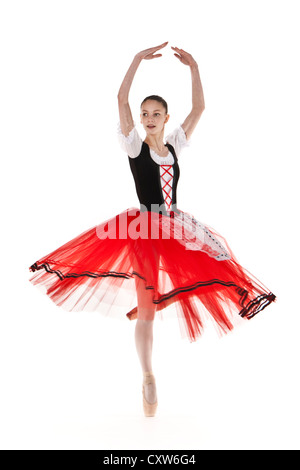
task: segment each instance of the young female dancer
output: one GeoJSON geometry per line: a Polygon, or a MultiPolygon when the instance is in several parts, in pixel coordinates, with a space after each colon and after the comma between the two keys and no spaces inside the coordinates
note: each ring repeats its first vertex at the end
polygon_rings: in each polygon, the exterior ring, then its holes
{"type": "MultiPolygon", "coordinates": [[[[146,403],[157,404],[157,399],[155,381],[152,371],[153,326],[156,306],[152,301],[152,290],[145,290],[142,285],[137,289],[138,297],[138,312],[135,333],[136,346],[144,374],[144,386],[146,398],[146,403]]],[[[164,142],[164,128],[169,119],[168,109],[165,102],[160,97],[150,96],[143,101],[141,108],[141,122],[147,134],[144,140],[158,157],[164,158],[168,156],[170,151],[164,142]]],[[[147,49],[138,53],[133,60],[119,90],[118,99],[121,131],[124,137],[129,136],[135,126],[133,120],[128,98],[130,89],[136,72],[142,60],[149,60],[161,57],[157,52],[168,44],[167,42],[159,46],[147,49]]],[[[181,136],[181,140],[189,139],[198,122],[205,107],[203,91],[197,63],[190,54],[181,49],[171,47],[175,52],[175,56],[184,64],[190,67],[192,79],[192,111],[185,120],[181,127],[186,136],[181,136]]],[[[133,158],[139,155],[139,149],[140,139],[136,132],[131,139],[121,141],[128,152],[134,152],[129,156],[133,158]]]]}
{"type": "Polygon", "coordinates": [[[233,329],[236,318],[250,319],[276,299],[275,295],[250,273],[239,264],[225,239],[212,228],[177,207],[177,185],[180,173],[178,158],[199,121],[205,107],[202,86],[197,63],[189,53],[176,47],[172,47],[175,57],[190,68],[192,81],[192,109],[183,123],[164,139],[165,124],[169,121],[168,106],[165,100],[157,95],[150,95],[143,100],[140,111],[140,119],[147,136],[142,140],[135,126],[128,100],[129,92],[137,69],[143,60],[151,60],[162,56],[158,51],[167,46],[167,42],[136,54],[123,80],[118,95],[120,123],[119,128],[119,138],[122,148],[126,151],[140,204],[140,208],[131,208],[84,232],[30,266],[30,271],[37,272],[30,280],[33,284],[46,288],[46,293],[53,302],[68,311],[97,310],[106,314],[124,316],[124,310],[130,310],[126,315],[131,320],[136,319],[135,342],[143,373],[143,403],[145,416],[154,416],[158,405],[155,380],[152,367],[153,325],[154,318],[170,305],[175,306],[183,337],[195,342],[202,332],[205,321],[209,317],[221,335],[233,329]]]}

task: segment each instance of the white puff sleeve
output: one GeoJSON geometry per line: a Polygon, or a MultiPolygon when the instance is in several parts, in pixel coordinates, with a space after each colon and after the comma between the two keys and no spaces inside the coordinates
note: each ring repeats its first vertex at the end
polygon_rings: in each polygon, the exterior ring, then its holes
{"type": "Polygon", "coordinates": [[[128,136],[124,136],[121,129],[120,123],[119,121],[117,129],[118,139],[121,147],[127,154],[130,158],[135,158],[140,154],[142,146],[142,140],[138,133],[138,132],[135,126],[133,128],[128,136]]]}
{"type": "Polygon", "coordinates": [[[181,125],[177,128],[171,133],[166,137],[166,142],[170,144],[174,147],[177,157],[178,157],[182,150],[184,148],[190,145],[190,141],[187,140],[186,135],[181,125]]]}

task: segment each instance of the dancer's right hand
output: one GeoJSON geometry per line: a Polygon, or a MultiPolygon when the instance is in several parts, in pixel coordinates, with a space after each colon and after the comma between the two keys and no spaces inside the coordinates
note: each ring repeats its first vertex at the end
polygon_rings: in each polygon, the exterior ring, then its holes
{"type": "Polygon", "coordinates": [[[166,42],[162,44],[161,45],[144,50],[136,54],[136,58],[137,57],[142,60],[143,59],[148,60],[161,57],[163,55],[161,54],[155,54],[155,52],[165,47],[168,43],[169,42],[166,42]]]}

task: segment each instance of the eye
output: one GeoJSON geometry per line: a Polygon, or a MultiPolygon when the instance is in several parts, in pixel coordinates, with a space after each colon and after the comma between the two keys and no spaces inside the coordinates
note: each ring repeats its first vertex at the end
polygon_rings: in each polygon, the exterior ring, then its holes
{"type": "Polygon", "coordinates": [[[147,116],[147,113],[143,113],[143,116],[147,116]]]}
{"type": "Polygon", "coordinates": [[[159,113],[155,113],[156,116],[159,116],[161,114],[159,113]]]}

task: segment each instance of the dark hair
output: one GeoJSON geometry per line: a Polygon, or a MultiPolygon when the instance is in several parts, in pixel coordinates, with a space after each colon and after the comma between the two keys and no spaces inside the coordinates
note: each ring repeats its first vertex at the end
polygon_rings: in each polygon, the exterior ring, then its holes
{"type": "Polygon", "coordinates": [[[142,108],[142,106],[145,102],[149,100],[153,100],[158,102],[162,104],[166,111],[167,114],[168,112],[168,105],[166,101],[161,97],[157,95],[151,95],[147,97],[142,101],[141,106],[142,108]]]}

